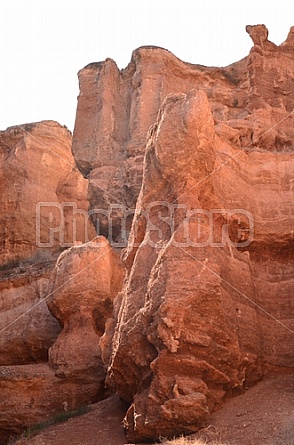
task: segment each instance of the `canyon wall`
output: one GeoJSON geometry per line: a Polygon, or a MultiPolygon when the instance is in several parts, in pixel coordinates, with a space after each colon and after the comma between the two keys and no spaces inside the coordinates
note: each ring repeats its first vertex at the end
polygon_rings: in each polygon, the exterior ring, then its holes
{"type": "Polygon", "coordinates": [[[68,130],[54,121],[44,121],[42,122],[12,127],[0,132],[0,179],[1,183],[0,196],[1,204],[0,263],[3,268],[8,268],[30,258],[35,263],[43,259],[50,259],[50,253],[72,245],[76,241],[89,241],[95,234],[93,228],[85,218],[88,209],[87,194],[87,182],[77,169],[71,151],[72,136],[68,130]]]}
{"type": "MultiPolygon", "coordinates": [[[[113,204],[117,211],[112,219],[116,236],[109,236],[114,245],[124,245],[125,234],[118,208],[136,208],[128,244],[123,256],[129,274],[115,303],[114,319],[107,323],[107,330],[101,342],[104,360],[108,367],[107,384],[130,404],[124,423],[129,441],[139,441],[195,431],[203,425],[209,412],[220,407],[226,397],[238,393],[265,376],[277,372],[294,372],[293,340],[294,322],[292,296],[294,270],[293,253],[293,139],[293,81],[294,68],[293,27],[285,43],[277,46],[268,40],[265,26],[246,27],[254,45],[248,57],[226,68],[210,68],[184,63],[167,51],[159,48],[145,47],[135,51],[130,65],[120,72],[113,61],[89,65],[79,73],[81,91],[79,99],[73,149],[79,168],[89,176],[89,196],[91,208],[110,209],[113,204]],[[98,188],[91,184],[91,178],[98,179],[98,188]],[[134,192],[130,200],[129,186],[134,192]]],[[[104,215],[95,215],[105,237],[109,233],[104,215]]]]}
{"type": "Polygon", "coordinates": [[[1,350],[0,365],[17,364],[27,364],[40,361],[46,361],[48,348],[56,338],[60,328],[55,318],[51,316],[44,301],[50,292],[51,275],[57,258],[62,250],[78,242],[90,241],[96,235],[94,229],[87,216],[88,205],[87,196],[87,182],[77,169],[71,151],[72,138],[69,131],[54,121],[41,122],[12,127],[0,133],[0,195],[1,205],[0,228],[0,344],[1,350]]]}
{"type": "MultiPolygon", "coordinates": [[[[99,341],[104,331],[106,320],[111,317],[114,298],[121,287],[124,276],[124,268],[117,253],[112,250],[107,240],[102,237],[96,237],[91,242],[78,245],[64,251],[59,257],[51,275],[49,287],[50,291],[41,301],[42,306],[37,305],[30,312],[31,323],[27,329],[23,328],[23,320],[15,318],[14,330],[20,334],[10,341],[10,350],[3,348],[4,354],[0,368],[0,390],[2,395],[0,402],[0,443],[7,441],[24,430],[57,414],[61,414],[98,401],[105,396],[105,377],[106,371],[102,361],[99,341]],[[40,350],[36,351],[42,340],[42,335],[53,333],[50,328],[51,318],[56,325],[54,338],[43,342],[42,357],[40,350]],[[36,331],[31,331],[33,325],[36,331]]],[[[26,296],[27,289],[23,288],[9,296],[26,296]]],[[[15,317],[18,311],[14,311],[15,317]]]]}
{"type": "MultiPolygon", "coordinates": [[[[87,298],[86,286],[77,287],[76,273],[81,284],[83,268],[93,277],[105,274],[100,283],[107,283],[107,269],[99,270],[99,243],[87,243],[97,235],[88,217],[87,182],[76,167],[71,151],[71,134],[67,129],[52,121],[13,127],[0,133],[1,224],[0,231],[0,382],[1,397],[0,404],[0,443],[8,441],[10,437],[28,427],[58,413],[98,400],[104,393],[105,370],[101,360],[98,343],[104,329],[105,320],[111,313],[112,302],[106,288],[103,297],[96,286],[92,294],[97,290],[96,298],[90,309],[94,312],[93,321],[78,312],[79,303],[83,307],[81,297],[87,298]],[[48,309],[47,303],[54,301],[65,290],[72,292],[66,294],[67,306],[71,304],[85,330],[87,320],[89,325],[88,333],[92,332],[89,352],[95,350],[96,354],[90,365],[82,348],[76,348],[70,365],[64,359],[66,349],[68,355],[70,340],[76,345],[81,340],[74,338],[63,343],[65,326],[69,339],[73,323],[69,313],[66,320],[48,309]],[[74,245],[79,259],[73,271],[69,261],[62,273],[64,282],[60,278],[56,286],[56,261],[64,249],[74,245]],[[62,360],[64,369],[71,368],[71,372],[61,376],[57,369],[62,360]],[[92,251],[92,264],[89,257],[88,251],[92,251]],[[58,354],[47,353],[58,349],[58,354]]],[[[86,274],[89,289],[93,283],[86,274]]],[[[68,259],[71,255],[71,250],[65,250],[68,259]]],[[[109,259],[109,278],[112,266],[109,259]]],[[[118,266],[117,281],[120,276],[118,266]]],[[[91,306],[88,297],[87,306],[91,306]]]]}
{"type": "Polygon", "coordinates": [[[120,71],[113,60],[90,64],[79,72],[80,91],[73,141],[65,127],[51,121],[14,127],[0,133],[1,195],[2,205],[0,243],[1,288],[0,301],[0,386],[3,397],[0,403],[0,441],[57,412],[70,410],[103,397],[105,384],[129,405],[123,424],[129,441],[138,442],[193,432],[203,426],[210,412],[219,409],[228,397],[238,394],[264,377],[279,373],[293,373],[294,359],[293,344],[294,322],[293,302],[294,270],[293,208],[294,188],[294,128],[293,124],[294,28],[290,30],[287,40],[279,46],[269,41],[266,26],[260,25],[246,28],[254,44],[248,57],[223,69],[184,63],[164,48],[144,47],[135,50],[128,68],[120,71]]]}

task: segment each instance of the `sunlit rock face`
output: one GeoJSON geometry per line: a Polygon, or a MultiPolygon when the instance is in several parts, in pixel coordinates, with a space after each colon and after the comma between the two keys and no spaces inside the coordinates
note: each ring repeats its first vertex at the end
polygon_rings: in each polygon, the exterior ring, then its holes
{"type": "MultiPolygon", "coordinates": [[[[130,113],[127,121],[130,129],[131,116],[137,122],[134,132],[129,131],[127,148],[142,131],[142,143],[151,121],[156,121],[148,133],[143,166],[142,182],[128,245],[124,253],[124,261],[128,268],[128,276],[116,301],[113,323],[109,323],[103,342],[108,370],[107,383],[131,404],[123,423],[130,441],[140,441],[195,431],[204,423],[208,413],[218,408],[226,396],[237,393],[269,373],[291,371],[294,365],[293,344],[294,319],[292,297],[294,269],[293,214],[294,141],[293,124],[293,34],[292,29],[286,42],[278,47],[267,40],[267,29],[263,26],[247,28],[255,44],[247,58],[226,68],[208,68],[184,64],[165,50],[144,48],[135,52],[130,67],[119,73],[112,62],[86,68],[80,75],[83,81],[96,73],[96,79],[106,75],[109,63],[119,85],[124,89],[126,73],[133,67],[132,86],[128,83],[127,94],[132,96],[130,111],[136,106],[136,114],[130,113]]],[[[115,110],[118,100],[104,102],[97,116],[104,116],[107,106],[115,110]]],[[[106,146],[106,135],[98,132],[103,141],[95,145],[97,152],[106,146]]],[[[112,113],[112,129],[118,127],[119,117],[112,113]]],[[[93,164],[93,172],[105,168],[93,164]]],[[[109,144],[119,140],[109,135],[109,144]]],[[[121,171],[128,170],[120,160],[121,171]]]]}
{"type": "Polygon", "coordinates": [[[88,204],[87,197],[87,182],[77,169],[71,150],[72,137],[70,132],[64,127],[53,121],[41,122],[12,127],[0,132],[0,197],[1,205],[0,228],[0,265],[5,268],[17,265],[22,261],[30,259],[35,263],[44,259],[50,259],[50,252],[55,252],[62,248],[68,247],[76,241],[87,242],[95,236],[94,230],[87,217],[88,204]]]}
{"type": "Polygon", "coordinates": [[[253,45],[248,57],[225,68],[206,67],[182,62],[165,49],[145,46],[135,51],[127,68],[119,71],[112,59],[89,65],[79,72],[80,92],[73,140],[65,128],[51,121],[11,128],[0,133],[1,225],[0,354],[0,440],[5,440],[22,429],[56,413],[104,398],[105,376],[107,387],[128,403],[124,424],[129,441],[138,442],[193,432],[205,424],[208,414],[220,407],[229,396],[236,395],[265,376],[277,373],[293,373],[294,360],[293,345],[294,320],[293,309],[294,264],[293,211],[294,146],[293,113],[294,40],[292,27],[285,42],[278,47],[269,41],[266,26],[247,26],[253,45]]]}

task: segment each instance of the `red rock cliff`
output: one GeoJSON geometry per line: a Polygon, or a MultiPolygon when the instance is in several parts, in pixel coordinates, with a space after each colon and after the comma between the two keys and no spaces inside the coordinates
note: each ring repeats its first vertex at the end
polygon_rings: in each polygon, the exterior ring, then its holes
{"type": "MultiPolygon", "coordinates": [[[[120,72],[113,61],[90,65],[80,72],[80,92],[73,148],[80,169],[96,180],[97,188],[89,182],[89,194],[92,207],[107,209],[116,202],[129,208],[136,203],[136,211],[128,245],[124,257],[129,273],[123,289],[117,298],[114,317],[102,341],[104,359],[108,366],[108,384],[131,404],[125,419],[125,427],[130,441],[137,441],[195,431],[203,424],[208,413],[220,406],[225,396],[238,392],[268,373],[293,371],[294,360],[293,349],[294,314],[292,308],[292,296],[294,269],[293,250],[293,184],[294,166],[293,95],[294,53],[292,28],[285,43],[277,47],[268,40],[266,27],[261,25],[246,28],[255,44],[248,57],[226,68],[208,68],[184,63],[167,51],[159,48],[145,47],[134,52],[130,66],[120,72]],[[146,152],[145,141],[149,127],[146,152]]],[[[107,235],[107,225],[100,217],[100,230],[107,235]]],[[[119,235],[121,214],[113,222],[119,235]]]]}
{"type": "MultiPolygon", "coordinates": [[[[294,321],[293,305],[294,265],[293,213],[294,143],[293,116],[294,28],[280,47],[269,41],[266,26],[246,27],[254,45],[248,57],[225,68],[209,68],[182,62],[165,49],[146,46],[135,51],[128,67],[120,72],[112,60],[90,65],[79,72],[80,93],[72,148],[77,166],[88,182],[72,166],[74,161],[69,149],[70,136],[65,129],[51,122],[11,129],[1,133],[1,198],[5,211],[2,216],[2,265],[5,275],[1,283],[1,320],[5,327],[32,303],[42,302],[38,315],[30,310],[28,319],[22,318],[19,333],[7,329],[1,339],[4,352],[0,368],[2,399],[0,406],[0,438],[8,438],[11,433],[60,411],[96,400],[103,395],[105,372],[102,359],[107,367],[107,385],[130,404],[123,423],[129,440],[135,442],[195,431],[201,427],[210,412],[219,408],[226,398],[243,390],[266,375],[277,373],[293,373],[294,360],[293,345],[294,321]],[[124,269],[108,243],[101,237],[94,242],[73,247],[60,256],[52,275],[52,263],[60,246],[60,234],[54,230],[46,266],[28,268],[39,256],[35,236],[35,204],[41,201],[74,201],[82,210],[87,210],[86,187],[93,221],[99,234],[108,236],[114,247],[126,247],[122,258],[128,271],[123,284],[124,269]],[[48,309],[42,300],[51,287],[53,292],[48,309]],[[46,361],[49,346],[49,363],[30,364],[46,361]],[[38,323],[42,324],[38,343],[38,323]],[[61,328],[51,314],[60,321],[61,328]]],[[[48,228],[60,227],[54,212],[38,227],[42,241],[48,240],[48,228]]],[[[72,242],[72,215],[65,214],[64,240],[72,242]]],[[[80,240],[85,242],[83,225],[80,240]]]]}

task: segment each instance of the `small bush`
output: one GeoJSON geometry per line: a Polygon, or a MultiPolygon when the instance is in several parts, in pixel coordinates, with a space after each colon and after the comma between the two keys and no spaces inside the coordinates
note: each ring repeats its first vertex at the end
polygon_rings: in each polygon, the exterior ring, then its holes
{"type": "Polygon", "coordinates": [[[88,406],[82,406],[72,411],[57,413],[56,415],[49,419],[43,422],[41,422],[28,428],[23,434],[22,437],[29,439],[35,436],[39,433],[44,429],[50,426],[65,422],[66,421],[71,418],[77,417],[86,413],[90,411],[90,407],[88,406]]]}
{"type": "Polygon", "coordinates": [[[16,259],[14,260],[8,261],[8,262],[1,265],[0,266],[0,271],[6,271],[20,266],[20,259],[16,259]]]}

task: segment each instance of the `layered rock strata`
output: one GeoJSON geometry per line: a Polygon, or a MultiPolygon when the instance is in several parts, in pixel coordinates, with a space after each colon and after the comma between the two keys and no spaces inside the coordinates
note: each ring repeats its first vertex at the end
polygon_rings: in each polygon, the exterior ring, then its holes
{"type": "Polygon", "coordinates": [[[1,350],[0,365],[16,364],[26,364],[48,360],[47,351],[55,340],[60,328],[55,318],[51,316],[43,299],[49,296],[51,275],[57,258],[61,251],[77,242],[85,242],[95,237],[95,231],[88,217],[87,182],[77,169],[71,151],[72,138],[70,132],[64,127],[53,121],[42,122],[12,127],[0,133],[0,199],[1,203],[0,232],[0,343],[1,350]]]}
{"type": "Polygon", "coordinates": [[[17,365],[44,362],[48,361],[48,350],[56,339],[61,329],[59,323],[50,313],[46,304],[46,299],[50,293],[52,286],[51,281],[55,262],[53,257],[50,261],[42,262],[36,265],[28,264],[0,272],[0,361],[0,365],[17,365]]]}
{"type": "MultiPolygon", "coordinates": [[[[196,431],[204,424],[209,413],[219,408],[227,397],[237,394],[266,375],[293,371],[294,362],[293,345],[294,321],[292,298],[294,267],[293,215],[294,139],[293,121],[294,27],[284,43],[278,46],[269,41],[266,26],[258,25],[246,29],[255,44],[248,57],[225,68],[209,68],[182,62],[165,49],[146,46],[135,51],[128,67],[120,72],[112,60],[89,65],[79,73],[80,91],[73,143],[73,151],[78,168],[88,181],[71,169],[63,176],[51,171],[53,153],[43,153],[35,144],[37,135],[53,145],[54,154],[67,145],[68,131],[51,122],[1,132],[3,180],[8,191],[13,178],[13,194],[2,194],[8,216],[4,223],[2,266],[17,271],[7,273],[17,284],[19,269],[40,253],[31,230],[36,215],[27,211],[26,202],[32,207],[42,199],[59,203],[45,215],[39,229],[41,240],[49,243],[46,260],[49,264],[30,281],[31,296],[44,310],[39,317],[44,324],[39,347],[35,347],[37,320],[30,314],[29,329],[33,340],[21,343],[19,334],[11,337],[13,348],[17,348],[16,358],[11,360],[8,338],[2,343],[5,353],[0,371],[3,399],[0,420],[1,437],[5,439],[22,428],[54,413],[96,400],[103,394],[105,372],[102,362],[107,366],[107,385],[130,405],[123,422],[129,441],[137,442],[196,431]],[[75,246],[60,256],[52,276],[50,266],[61,245],[60,239],[60,202],[79,202],[78,208],[86,209],[85,189],[87,184],[91,218],[99,234],[107,236],[114,247],[126,247],[122,258],[128,270],[123,286],[124,269],[108,242],[100,237],[95,242],[75,246]],[[15,211],[18,225],[21,214],[31,215],[18,233],[11,223],[15,211]],[[49,347],[49,362],[35,365],[15,366],[21,363],[46,360],[49,347]],[[31,197],[23,176],[37,185],[31,197]],[[50,314],[42,301],[51,284],[49,303],[50,314]],[[52,129],[59,134],[58,148],[52,133],[52,129]],[[52,176],[52,188],[47,190],[49,172],[52,176]],[[18,198],[22,194],[28,198],[23,202],[18,198]]],[[[64,247],[73,241],[73,217],[65,214],[64,247]]],[[[17,308],[17,304],[4,312],[6,327],[17,308]]],[[[7,304],[12,291],[1,300],[7,304]]]]}
{"type": "Polygon", "coordinates": [[[87,242],[95,236],[95,232],[87,217],[88,205],[86,194],[87,188],[87,182],[76,168],[74,159],[71,152],[72,134],[65,128],[53,121],[42,122],[12,127],[0,132],[0,181],[1,185],[0,194],[1,207],[0,228],[0,264],[2,268],[9,268],[29,259],[34,263],[50,258],[50,253],[71,246],[76,241],[87,242]]]}
{"type": "MultiPolygon", "coordinates": [[[[121,287],[124,276],[124,269],[117,253],[112,250],[106,239],[100,236],[91,242],[75,246],[61,254],[57,261],[51,281],[51,291],[46,301],[52,314],[57,318],[62,328],[57,330],[54,343],[49,350],[49,362],[25,365],[0,366],[0,389],[2,396],[0,402],[0,440],[6,441],[14,435],[35,424],[60,413],[73,410],[81,406],[96,402],[104,396],[105,388],[105,368],[102,362],[99,341],[104,329],[106,320],[111,316],[113,299],[121,287]]],[[[37,318],[38,312],[31,315],[36,325],[44,320],[37,318]]],[[[34,349],[28,347],[32,354],[34,349]]]]}

